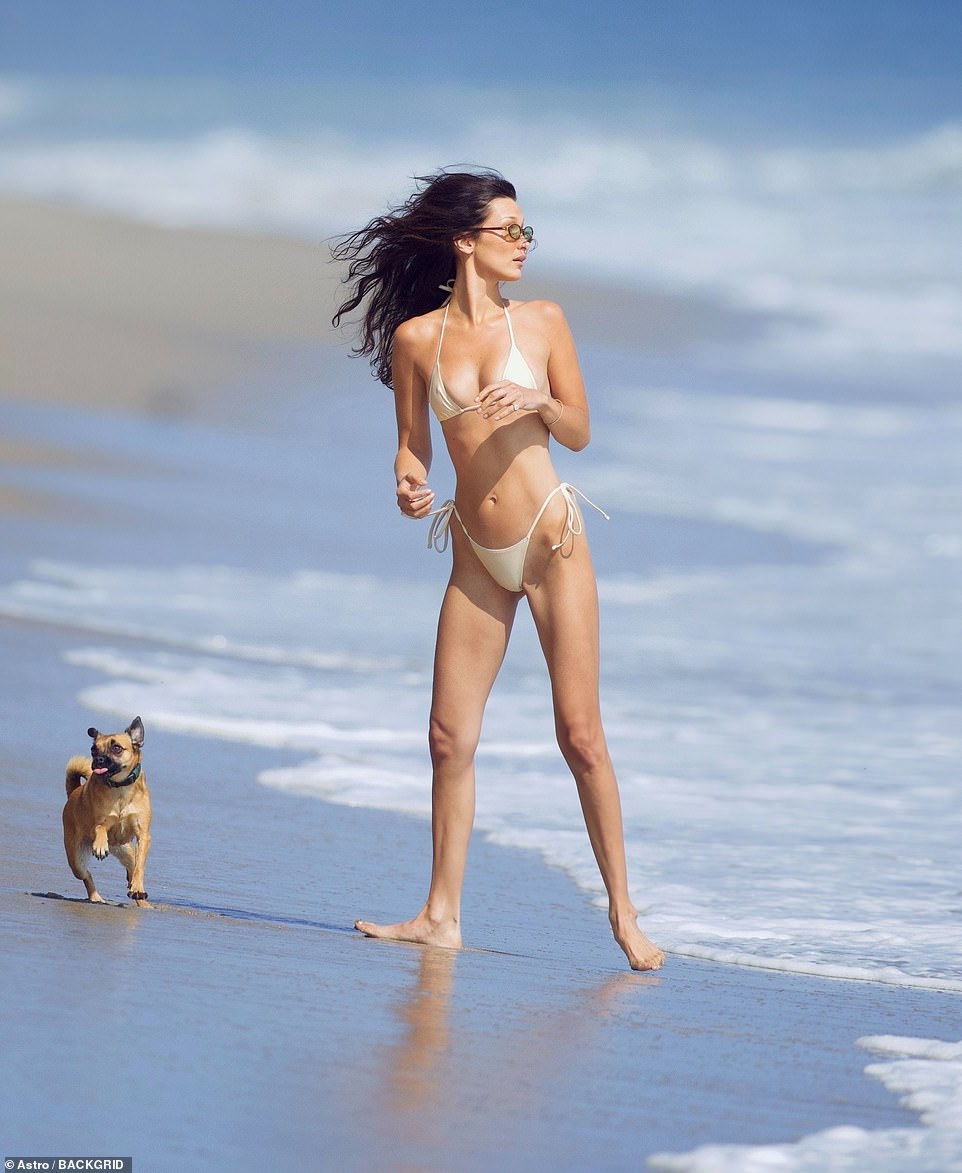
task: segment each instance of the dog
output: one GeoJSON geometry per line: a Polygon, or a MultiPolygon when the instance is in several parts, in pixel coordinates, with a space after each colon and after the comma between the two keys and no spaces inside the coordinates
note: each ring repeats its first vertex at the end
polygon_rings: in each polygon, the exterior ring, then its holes
{"type": "Polygon", "coordinates": [[[151,803],[141,759],[144,736],[143,723],[138,715],[123,733],[102,734],[93,726],[86,731],[92,739],[91,756],[73,756],[67,763],[65,780],[67,800],[63,810],[64,844],[68,863],[74,875],[84,883],[89,901],[104,904],[88,868],[90,854],[103,861],[109,853],[115,855],[126,869],[129,898],[141,906],[147,902],[144,874],[150,843],[151,803]]]}

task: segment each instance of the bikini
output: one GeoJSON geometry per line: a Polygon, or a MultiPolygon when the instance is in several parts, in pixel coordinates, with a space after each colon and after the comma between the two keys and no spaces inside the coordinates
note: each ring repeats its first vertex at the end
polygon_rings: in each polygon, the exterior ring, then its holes
{"type": "MultiPolygon", "coordinates": [[[[429,402],[439,421],[442,422],[467,412],[479,410],[481,404],[475,404],[465,407],[460,406],[451,399],[444,385],[440,369],[440,358],[450,301],[445,305],[434,366],[429,384],[428,393],[429,402]]],[[[510,349],[501,378],[532,390],[537,389],[538,384],[516,343],[510,316],[506,304],[504,310],[510,341],[510,349]]]]}
{"type": "MultiPolygon", "coordinates": [[[[468,532],[453,500],[449,500],[429,515],[432,519],[427,546],[439,552],[447,551],[452,513],[456,517],[472,548],[495,582],[510,592],[521,592],[526,554],[534,531],[552,499],[559,494],[564,498],[567,508],[565,525],[561,540],[552,546],[553,551],[560,549],[571,539],[583,533],[583,522],[577,507],[576,494],[608,520],[608,515],[570,483],[562,482],[552,489],[542,504],[526,534],[517,542],[507,547],[494,549],[485,547],[476,542],[468,532]]],[[[453,401],[445,388],[440,369],[440,357],[449,306],[449,301],[444,309],[435,362],[428,388],[428,401],[440,422],[480,408],[480,404],[463,407],[453,401]]],[[[532,390],[537,389],[537,381],[516,343],[509,312],[506,304],[504,309],[510,340],[510,349],[501,378],[532,390]]]]}

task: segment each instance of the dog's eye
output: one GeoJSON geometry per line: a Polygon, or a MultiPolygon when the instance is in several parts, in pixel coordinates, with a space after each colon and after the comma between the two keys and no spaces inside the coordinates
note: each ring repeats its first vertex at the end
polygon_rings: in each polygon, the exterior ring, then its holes
{"type": "Polygon", "coordinates": [[[110,747],[111,753],[115,754],[119,754],[123,752],[123,747],[118,743],[112,742],[110,747]]]}

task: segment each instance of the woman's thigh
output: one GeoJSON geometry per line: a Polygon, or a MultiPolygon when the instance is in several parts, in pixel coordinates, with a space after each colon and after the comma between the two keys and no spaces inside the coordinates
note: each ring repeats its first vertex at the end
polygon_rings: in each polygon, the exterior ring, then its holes
{"type": "Polygon", "coordinates": [[[520,595],[505,590],[495,582],[469,549],[455,551],[455,561],[440,611],[435,654],[432,706],[432,727],[475,743],[479,737],[484,707],[505,655],[520,595]]]}
{"type": "Polygon", "coordinates": [[[597,588],[592,560],[586,539],[580,534],[561,550],[551,553],[540,570],[535,584],[525,588],[551,679],[556,716],[563,721],[592,719],[598,710],[599,646],[599,621],[597,588]]]}

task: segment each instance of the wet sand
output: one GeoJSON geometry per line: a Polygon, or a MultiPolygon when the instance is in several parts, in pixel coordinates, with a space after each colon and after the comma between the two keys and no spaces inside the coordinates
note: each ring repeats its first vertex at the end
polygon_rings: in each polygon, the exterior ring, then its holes
{"type": "Polygon", "coordinates": [[[63,858],[59,824],[64,760],[87,745],[83,730],[92,717],[75,701],[85,675],[60,659],[78,638],[48,627],[3,623],[7,722],[0,877],[5,960],[2,983],[5,1089],[0,1121],[6,1155],[65,1153],[133,1156],[136,1169],[638,1169],[651,1153],[715,1142],[768,1143],[843,1124],[913,1127],[917,1120],[862,1071],[870,1057],[853,1045],[862,1034],[938,1036],[957,1012],[952,996],[806,978],[672,958],[657,977],[627,973],[603,918],[563,876],[527,853],[474,842],[464,912],[468,948],[459,954],[366,940],[349,927],[357,914],[383,918],[415,903],[422,891],[429,829],[423,820],[336,806],[260,787],[255,776],[279,755],[148,730],[145,760],[155,807],[154,844],[148,868],[149,910],[127,904],[121,867],[112,859],[93,866],[108,907],[89,906],[63,858]]]}

